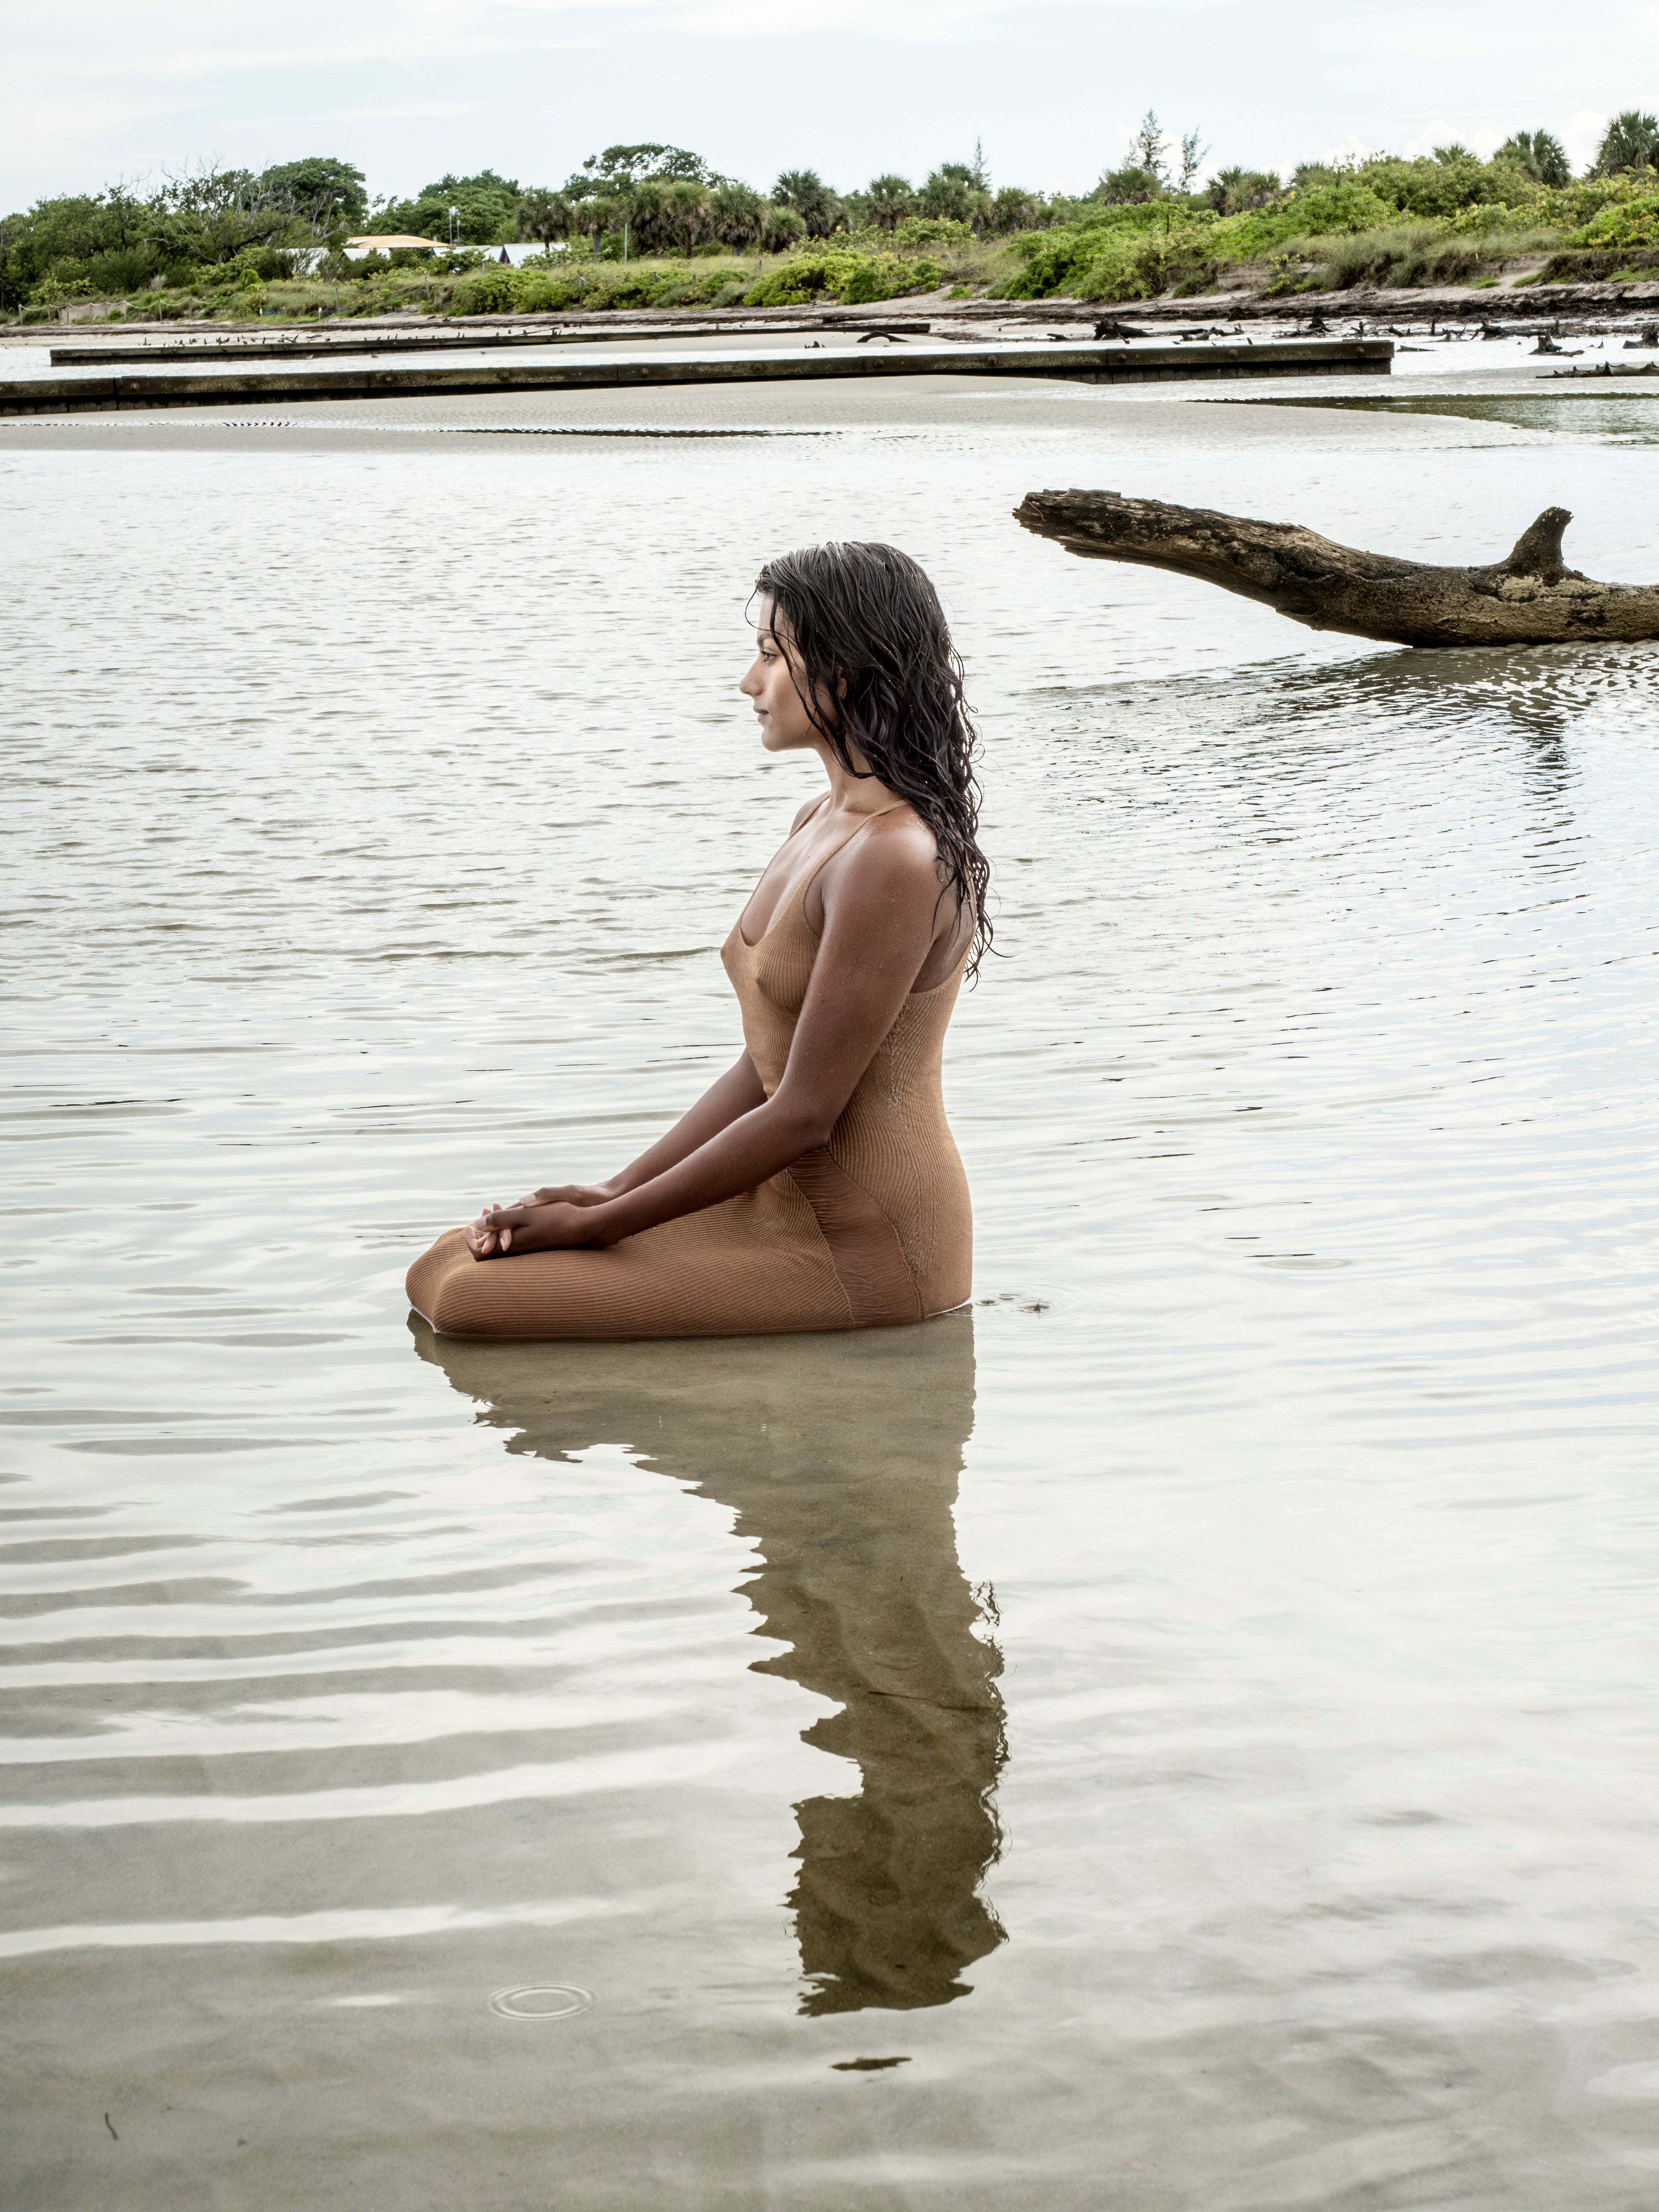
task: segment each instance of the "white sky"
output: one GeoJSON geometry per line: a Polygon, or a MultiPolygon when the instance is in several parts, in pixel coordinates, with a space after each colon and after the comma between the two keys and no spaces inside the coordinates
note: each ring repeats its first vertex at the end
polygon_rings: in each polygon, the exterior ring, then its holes
{"type": "Polygon", "coordinates": [[[0,88],[0,210],[197,160],[254,168],[319,153],[355,161],[374,191],[405,193],[444,173],[490,167],[526,184],[558,184],[586,155],[616,141],[662,140],[694,148],[719,168],[765,187],[781,167],[813,166],[843,189],[890,168],[919,179],[939,160],[969,159],[979,138],[994,182],[1081,191],[1117,161],[1144,107],[1154,106],[1172,136],[1196,124],[1212,149],[1206,170],[1230,161],[1281,168],[1340,149],[1421,151],[1454,137],[1487,152],[1514,128],[1552,128],[1582,165],[1612,109],[1659,106],[1659,9],[1627,0],[1586,0],[1581,11],[1531,0],[1457,0],[1432,8],[1401,0],[785,0],[771,9],[727,0],[71,0],[60,10],[9,1],[0,88]]]}

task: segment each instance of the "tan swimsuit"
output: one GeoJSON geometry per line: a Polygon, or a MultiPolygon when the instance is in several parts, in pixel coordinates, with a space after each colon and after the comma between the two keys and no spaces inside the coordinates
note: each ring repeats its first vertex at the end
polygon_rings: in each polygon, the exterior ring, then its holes
{"type": "MultiPolygon", "coordinates": [[[[410,1303],[442,1334],[492,1340],[647,1339],[846,1330],[915,1322],[963,1303],[971,1288],[972,1225],[967,1181],[945,1115],[940,1077],[945,1036],[961,983],[965,958],[936,988],[912,994],[879,1046],[826,1144],[750,1191],[598,1249],[560,1249],[475,1262],[459,1229],[446,1233],[408,1272],[410,1303]]],[[[720,955],[739,1003],[746,1045],[769,1098],[782,1078],[819,945],[804,910],[814,872],[784,902],[760,941],[750,946],[735,924],[720,955]]],[[[820,867],[872,817],[865,817],[818,863],[820,867]]]]}

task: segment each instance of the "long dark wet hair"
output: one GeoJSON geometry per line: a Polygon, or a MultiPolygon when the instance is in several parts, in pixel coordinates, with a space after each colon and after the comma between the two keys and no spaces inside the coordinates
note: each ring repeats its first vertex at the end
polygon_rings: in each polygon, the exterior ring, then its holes
{"type": "Polygon", "coordinates": [[[989,865],[977,842],[980,793],[972,763],[978,736],[966,706],[963,671],[935,589],[916,561],[880,543],[833,543],[785,554],[766,562],[755,583],[787,631],[786,662],[809,718],[848,774],[877,779],[910,805],[936,838],[942,884],[975,923],[969,975],[975,975],[994,936],[988,908],[989,865]],[[862,754],[868,769],[855,768],[850,748],[862,754]]]}

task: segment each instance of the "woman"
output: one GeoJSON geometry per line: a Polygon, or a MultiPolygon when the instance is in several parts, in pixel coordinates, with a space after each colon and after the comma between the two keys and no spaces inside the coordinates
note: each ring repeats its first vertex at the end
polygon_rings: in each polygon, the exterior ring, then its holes
{"type": "Polygon", "coordinates": [[[917,1322],[963,1303],[971,1286],[971,1219],[965,1177],[944,1113],[940,1084],[943,1039],[963,974],[988,945],[988,865],[975,841],[975,733],[964,706],[961,671],[935,592],[917,563],[893,548],[874,544],[820,546],[769,562],[757,580],[757,657],[743,680],[768,751],[814,750],[823,763],[829,790],[801,811],[726,942],[721,957],[740,1004],[746,1050],[669,1133],[605,1184],[547,1188],[441,1237],[409,1271],[410,1302],[441,1334],[488,1339],[638,1339],[849,1329],[917,1322]]]}

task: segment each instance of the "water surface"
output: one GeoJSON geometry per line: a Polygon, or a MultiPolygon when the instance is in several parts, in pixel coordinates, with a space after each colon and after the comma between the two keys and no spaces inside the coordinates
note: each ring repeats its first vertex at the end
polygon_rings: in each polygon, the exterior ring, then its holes
{"type": "Polygon", "coordinates": [[[1420,654],[1316,635],[1198,586],[1070,559],[1007,520],[1025,489],[1077,483],[1305,521],[1341,540],[1445,559],[1493,558],[1546,504],[1575,509],[1569,556],[1595,574],[1651,574],[1652,464],[1640,449],[1512,421],[1249,408],[938,379],[896,392],[613,394],[306,410],[264,430],[204,419],[6,426],[9,981],[0,1964],[12,2033],[0,2201],[9,2207],[682,2207],[1646,2209],[1659,2173],[1651,1086],[1658,647],[1420,654]],[[939,575],[981,710],[1000,953],[957,1019],[947,1093],[976,1198],[975,1305],[915,1333],[663,1347],[483,1347],[435,1340],[401,1301],[409,1255],[480,1200],[627,1158],[738,1048],[715,949],[811,776],[757,757],[738,678],[747,581],[766,553],[828,535],[890,537],[939,575]],[[814,439],[630,441],[465,435],[467,427],[811,428],[814,439]]]}

